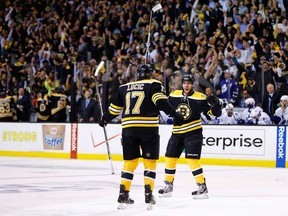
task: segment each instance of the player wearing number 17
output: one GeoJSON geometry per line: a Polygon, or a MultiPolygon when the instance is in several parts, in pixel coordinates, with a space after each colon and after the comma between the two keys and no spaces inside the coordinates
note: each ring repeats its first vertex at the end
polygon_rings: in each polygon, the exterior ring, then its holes
{"type": "Polygon", "coordinates": [[[144,65],[139,65],[137,69],[138,81],[125,84],[120,86],[117,91],[113,100],[99,122],[99,126],[103,126],[122,112],[122,144],[124,163],[121,175],[120,193],[118,198],[119,208],[123,208],[128,204],[133,204],[134,200],[129,197],[129,193],[134,174],[134,172],[138,165],[140,157],[143,157],[144,171],[145,202],[151,206],[155,204],[155,199],[152,194],[154,187],[154,183],[156,176],[156,161],[159,157],[159,133],[158,129],[159,117],[159,110],[163,110],[168,115],[174,118],[176,124],[182,124],[184,118],[172,107],[164,93],[164,89],[162,85],[158,80],[152,79],[152,67],[148,64],[142,64],[144,65]]]}

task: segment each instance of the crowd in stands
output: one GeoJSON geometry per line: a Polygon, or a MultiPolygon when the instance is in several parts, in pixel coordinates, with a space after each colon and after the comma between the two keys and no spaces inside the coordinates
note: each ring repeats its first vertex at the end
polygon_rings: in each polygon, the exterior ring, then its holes
{"type": "MultiPolygon", "coordinates": [[[[0,87],[19,104],[23,93],[27,96],[25,104],[16,105],[17,121],[28,122],[39,118],[39,109],[44,106],[53,93],[57,96],[61,106],[52,108],[56,113],[59,109],[76,106],[77,122],[96,122],[99,115],[99,104],[96,95],[96,83],[98,81],[103,101],[108,102],[119,85],[135,80],[137,65],[146,61],[154,67],[154,77],[162,82],[166,89],[167,95],[181,85],[181,77],[187,73],[192,73],[195,78],[194,89],[208,95],[213,94],[224,100],[228,108],[247,108],[246,99],[253,98],[255,107],[262,107],[257,111],[267,114],[272,124],[285,123],[288,118],[288,111],[281,101],[288,95],[288,26],[287,17],[288,3],[284,0],[166,0],[157,1],[149,0],[120,0],[116,1],[102,0],[47,0],[43,1],[33,0],[9,0],[0,2],[0,72],[1,80],[0,87]],[[101,60],[107,62],[95,79],[93,74],[101,60]],[[162,9],[152,14],[152,23],[149,22],[152,8],[156,3],[161,3],[162,9]],[[149,27],[151,39],[147,58],[145,57],[149,27]],[[76,90],[76,99],[71,105],[71,99],[74,82],[76,90]],[[282,110],[279,121],[275,113],[279,106],[282,110]],[[91,107],[88,116],[85,110],[92,99],[91,107]],[[29,114],[30,118],[26,116],[20,117],[21,113],[29,114]],[[37,118],[33,119],[33,112],[37,112],[37,118]],[[62,87],[61,92],[56,92],[57,87],[62,87]]],[[[70,121],[69,112],[65,121],[70,121]]],[[[53,121],[45,117],[46,121],[53,121]]],[[[249,121],[244,119],[245,125],[249,121]]]]}

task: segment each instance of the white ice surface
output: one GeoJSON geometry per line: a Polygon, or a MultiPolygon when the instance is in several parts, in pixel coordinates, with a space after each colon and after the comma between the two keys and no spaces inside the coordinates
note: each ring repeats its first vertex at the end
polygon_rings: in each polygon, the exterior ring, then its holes
{"type": "Polygon", "coordinates": [[[119,190],[120,174],[123,162],[113,162],[116,175],[112,175],[109,161],[76,160],[10,157],[0,157],[0,216],[86,216],[131,215],[139,216],[143,215],[170,216],[198,215],[205,216],[237,216],[288,215],[288,169],[284,169],[214,166],[203,166],[209,191],[209,200],[192,200],[191,191],[197,187],[187,164],[178,164],[174,187],[173,197],[169,198],[158,198],[157,191],[163,186],[164,170],[164,163],[159,163],[157,169],[157,176],[154,193],[157,202],[152,211],[147,210],[144,201],[143,176],[143,166],[141,162],[136,171],[130,194],[135,201],[134,207],[123,210],[117,210],[117,199],[119,190]]]}

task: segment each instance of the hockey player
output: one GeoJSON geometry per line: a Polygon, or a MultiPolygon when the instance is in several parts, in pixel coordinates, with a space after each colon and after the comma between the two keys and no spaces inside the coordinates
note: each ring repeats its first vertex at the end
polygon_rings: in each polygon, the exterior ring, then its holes
{"type": "Polygon", "coordinates": [[[40,94],[40,96],[37,100],[37,105],[34,110],[37,114],[37,122],[48,122],[51,115],[51,101],[49,101],[48,96],[45,91],[42,91],[38,94],[40,94]]]}
{"type": "Polygon", "coordinates": [[[68,104],[69,106],[69,101],[67,96],[65,95],[65,91],[63,87],[59,86],[60,87],[56,87],[55,91],[57,92],[51,94],[48,98],[51,102],[51,121],[54,122],[66,122],[67,117],[66,110],[68,104]]]}
{"type": "Polygon", "coordinates": [[[142,64],[137,67],[138,81],[128,83],[120,86],[107,110],[99,121],[99,125],[103,127],[105,125],[120,114],[122,110],[122,145],[124,162],[124,166],[121,175],[121,179],[119,197],[118,196],[119,209],[124,208],[128,204],[133,204],[134,200],[129,197],[129,193],[134,174],[134,172],[138,165],[140,157],[143,157],[144,171],[144,178],[145,200],[149,210],[156,203],[155,198],[152,193],[154,188],[154,183],[156,176],[156,161],[159,157],[159,135],[158,131],[159,115],[159,110],[163,110],[167,114],[175,118],[176,122],[180,124],[184,121],[183,117],[172,107],[164,93],[164,88],[158,80],[152,79],[152,67],[148,64],[142,64]]]}
{"type": "Polygon", "coordinates": [[[254,98],[247,98],[244,103],[245,103],[245,105],[246,109],[242,112],[242,118],[245,122],[245,124],[250,124],[250,121],[247,120],[251,119],[250,115],[253,108],[255,108],[255,102],[254,98]]]}
{"type": "Polygon", "coordinates": [[[233,125],[240,124],[244,124],[244,120],[242,118],[240,113],[235,111],[234,112],[234,108],[233,104],[229,103],[230,104],[227,104],[225,108],[222,109],[222,114],[219,118],[219,124],[235,124],[233,125]]]}
{"type": "Polygon", "coordinates": [[[288,123],[288,95],[282,95],[280,99],[280,107],[276,109],[275,114],[275,115],[271,117],[271,120],[276,124],[283,125],[287,125],[288,123]]]}
{"type": "Polygon", "coordinates": [[[251,110],[250,117],[247,121],[249,125],[265,125],[272,124],[272,123],[268,114],[264,112],[262,108],[257,106],[258,107],[256,107],[251,110]]]}
{"type": "Polygon", "coordinates": [[[170,103],[180,111],[184,118],[184,123],[180,125],[173,125],[172,134],[167,145],[165,157],[165,187],[159,190],[160,197],[168,197],[172,196],[174,176],[176,172],[176,163],[185,148],[185,157],[189,165],[198,186],[198,190],[192,192],[193,199],[201,199],[208,198],[208,191],[205,180],[202,167],[199,161],[201,154],[202,146],[203,142],[202,127],[200,116],[201,112],[219,117],[221,114],[222,105],[218,97],[212,96],[207,96],[199,92],[195,92],[193,89],[194,76],[187,74],[182,79],[182,90],[177,90],[170,93],[169,98],[170,103]]]}
{"type": "Polygon", "coordinates": [[[15,99],[12,97],[7,95],[5,87],[1,87],[0,92],[0,122],[14,122],[17,120],[16,109],[15,99]]]}

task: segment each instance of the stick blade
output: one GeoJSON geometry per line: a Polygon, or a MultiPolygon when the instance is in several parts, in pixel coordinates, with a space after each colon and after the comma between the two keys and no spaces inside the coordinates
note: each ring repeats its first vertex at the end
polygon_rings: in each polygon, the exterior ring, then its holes
{"type": "Polygon", "coordinates": [[[94,72],[94,76],[98,76],[98,74],[100,70],[103,66],[104,65],[104,61],[101,61],[97,68],[96,69],[95,74],[94,72]]]}
{"type": "Polygon", "coordinates": [[[163,8],[162,7],[160,3],[159,3],[152,8],[153,13],[154,13],[159,10],[163,8]]]}

